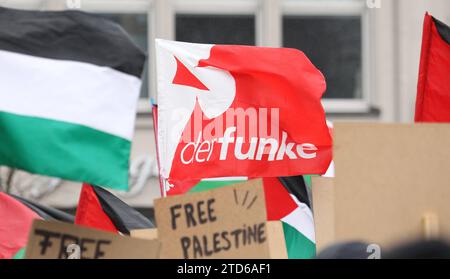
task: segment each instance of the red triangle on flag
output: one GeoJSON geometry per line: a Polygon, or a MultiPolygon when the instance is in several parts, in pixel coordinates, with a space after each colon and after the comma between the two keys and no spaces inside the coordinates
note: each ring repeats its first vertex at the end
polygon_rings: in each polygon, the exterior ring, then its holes
{"type": "Polygon", "coordinates": [[[278,178],[274,177],[275,178],[263,178],[263,183],[265,195],[266,207],[267,213],[267,217],[269,221],[275,221],[280,220],[285,217],[297,208],[298,206],[294,200],[284,186],[280,182],[278,178]]]}
{"type": "Polygon", "coordinates": [[[94,190],[91,185],[87,184],[83,184],[82,189],[80,195],[79,203],[77,208],[75,220],[75,224],[93,228],[106,231],[110,231],[116,233],[118,232],[117,229],[109,217],[104,211],[98,198],[94,190]]]}
{"type": "Polygon", "coordinates": [[[177,64],[177,70],[174,78],[172,82],[174,84],[182,85],[187,86],[193,87],[202,90],[209,90],[185,65],[176,57],[174,56],[176,60],[177,64]]]}

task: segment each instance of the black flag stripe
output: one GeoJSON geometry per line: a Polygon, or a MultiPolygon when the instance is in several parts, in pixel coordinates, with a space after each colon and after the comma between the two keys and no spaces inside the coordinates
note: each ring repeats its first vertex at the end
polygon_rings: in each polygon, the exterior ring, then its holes
{"type": "Polygon", "coordinates": [[[131,230],[155,228],[154,224],[148,219],[136,210],[131,207],[125,203],[108,191],[100,187],[93,186],[92,187],[100,202],[101,206],[103,210],[108,216],[113,223],[117,230],[123,233],[129,234],[131,230]]]}
{"type": "Polygon", "coordinates": [[[310,208],[311,208],[310,201],[308,194],[307,187],[305,182],[303,176],[294,176],[290,177],[278,177],[279,180],[289,193],[295,196],[300,202],[305,204],[310,208]]]}
{"type": "Polygon", "coordinates": [[[120,25],[99,16],[75,10],[61,11],[29,11],[4,8],[0,7],[0,50],[40,57],[61,60],[66,60],[89,63],[94,65],[108,67],[140,78],[143,71],[146,55],[132,40],[120,25]]]}
{"type": "Polygon", "coordinates": [[[450,27],[445,24],[437,19],[435,18],[433,18],[435,22],[437,29],[442,38],[449,44],[450,44],[450,27]]]}

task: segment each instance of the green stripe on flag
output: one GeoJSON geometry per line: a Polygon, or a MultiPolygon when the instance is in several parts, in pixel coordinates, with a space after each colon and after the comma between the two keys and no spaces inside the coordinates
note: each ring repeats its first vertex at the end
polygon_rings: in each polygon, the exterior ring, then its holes
{"type": "Polygon", "coordinates": [[[25,255],[26,248],[24,248],[20,249],[14,256],[13,259],[24,259],[25,255]]]}
{"type": "Polygon", "coordinates": [[[84,126],[55,120],[25,116],[0,111],[0,165],[3,165],[28,171],[34,173],[76,181],[89,183],[121,190],[128,190],[128,171],[131,142],[125,139],[84,126]]]}
{"type": "Polygon", "coordinates": [[[304,177],[303,175],[304,179],[306,185],[310,190],[312,186],[312,177],[318,176],[320,175],[304,175],[304,177]]]}
{"type": "Polygon", "coordinates": [[[231,185],[242,182],[244,181],[240,180],[202,180],[188,192],[192,193],[211,190],[231,185]]]}
{"type": "Polygon", "coordinates": [[[289,259],[311,259],[315,257],[316,253],[316,245],[310,240],[302,234],[295,229],[295,228],[284,222],[282,222],[288,256],[289,259]]]}

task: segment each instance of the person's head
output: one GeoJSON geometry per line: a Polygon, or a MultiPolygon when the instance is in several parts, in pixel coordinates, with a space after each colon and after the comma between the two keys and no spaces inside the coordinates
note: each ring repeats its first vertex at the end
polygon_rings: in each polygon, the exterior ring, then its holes
{"type": "MultiPolygon", "coordinates": [[[[381,251],[380,258],[385,259],[450,259],[450,246],[448,242],[441,240],[426,241],[420,240],[398,245],[385,251],[381,251]]],[[[339,243],[329,246],[317,255],[316,259],[369,259],[372,252],[369,248],[371,246],[367,243],[361,242],[349,242],[339,243]]]]}
{"type": "Polygon", "coordinates": [[[325,249],[318,254],[316,258],[319,259],[366,259],[369,257],[370,253],[367,251],[369,244],[362,242],[358,242],[348,242],[338,243],[330,246],[325,249]]]}
{"type": "Polygon", "coordinates": [[[394,248],[387,253],[384,258],[391,259],[450,259],[450,246],[448,242],[440,240],[433,240],[431,241],[417,241],[399,245],[394,248]]]}

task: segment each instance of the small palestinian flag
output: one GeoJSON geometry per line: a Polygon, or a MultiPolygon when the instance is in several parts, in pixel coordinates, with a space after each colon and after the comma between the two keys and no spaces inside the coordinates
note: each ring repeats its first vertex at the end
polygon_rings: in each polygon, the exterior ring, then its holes
{"type": "Polygon", "coordinates": [[[30,229],[32,225],[33,220],[38,219],[44,219],[38,215],[38,214],[22,203],[14,198],[4,193],[0,192],[0,259],[9,259],[21,251],[26,246],[30,229]]]}
{"type": "MultiPolygon", "coordinates": [[[[267,217],[269,221],[282,221],[287,251],[289,259],[309,259],[314,258],[316,253],[314,223],[313,216],[310,206],[310,202],[307,187],[303,176],[296,176],[294,177],[263,178],[266,203],[267,217]]],[[[189,192],[197,192],[209,190],[226,186],[241,182],[248,178],[230,177],[232,178],[210,179],[206,179],[199,182],[187,182],[183,184],[174,186],[179,190],[183,190],[189,192]]],[[[178,191],[170,194],[183,194],[178,191]]]]}
{"type": "Polygon", "coordinates": [[[0,164],[38,174],[106,186],[117,189],[127,189],[130,148],[133,134],[136,108],[141,85],[140,79],[146,57],[120,26],[103,18],[78,11],[69,11],[47,12],[13,10],[0,7],[0,164]]]}
{"type": "Polygon", "coordinates": [[[89,227],[101,230],[125,234],[129,235],[131,230],[142,229],[155,228],[152,222],[140,213],[122,201],[111,193],[101,187],[92,186],[84,183],[80,195],[80,196],[75,219],[75,224],[89,227]]]}
{"type": "MultiPolygon", "coordinates": [[[[74,216],[59,210],[46,206],[37,203],[15,195],[9,195],[8,197],[14,198],[15,200],[19,202],[33,212],[39,216],[34,219],[54,220],[70,223],[74,223],[74,216]]],[[[22,233],[10,235],[11,242],[15,242],[19,240],[22,241],[25,234],[22,233]]],[[[13,259],[22,259],[24,256],[26,247],[22,246],[20,250],[14,255],[13,259]]],[[[30,229],[27,224],[26,226],[23,226],[23,232],[27,231],[30,229]]],[[[25,238],[25,244],[28,237],[28,232],[25,238]]],[[[6,209],[5,212],[9,212],[6,209]]],[[[20,218],[19,214],[17,218],[20,218]]],[[[26,210],[23,211],[26,212],[26,210]]],[[[1,218],[0,221],[1,224],[1,218]]]]}
{"type": "Polygon", "coordinates": [[[420,67],[416,105],[415,122],[450,122],[450,27],[436,19],[427,13],[425,16],[420,67]]]}

